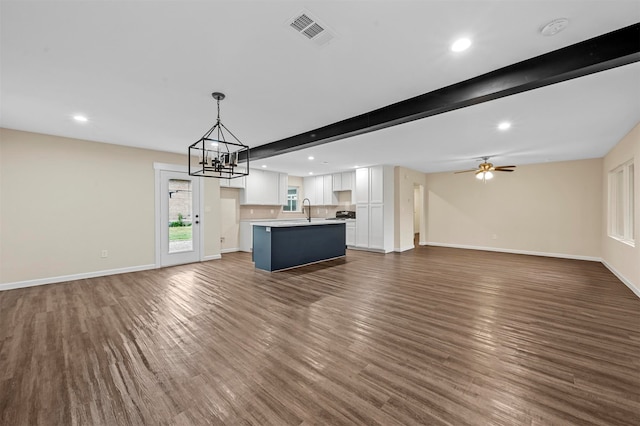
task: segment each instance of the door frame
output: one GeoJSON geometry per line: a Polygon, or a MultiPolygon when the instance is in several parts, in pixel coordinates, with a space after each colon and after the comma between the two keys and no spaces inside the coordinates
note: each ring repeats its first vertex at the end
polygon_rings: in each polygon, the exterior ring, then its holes
{"type": "Polygon", "coordinates": [[[184,173],[188,176],[194,180],[194,185],[198,185],[199,199],[199,210],[193,214],[198,214],[200,221],[200,225],[197,230],[199,238],[198,251],[199,249],[199,257],[198,261],[204,261],[204,226],[202,213],[204,202],[204,191],[203,178],[188,175],[188,166],[154,162],[153,164],[155,176],[155,210],[154,214],[155,222],[155,268],[161,268],[161,252],[162,248],[161,239],[161,226],[162,222],[161,213],[161,203],[162,199],[161,188],[161,171],[184,173]]]}

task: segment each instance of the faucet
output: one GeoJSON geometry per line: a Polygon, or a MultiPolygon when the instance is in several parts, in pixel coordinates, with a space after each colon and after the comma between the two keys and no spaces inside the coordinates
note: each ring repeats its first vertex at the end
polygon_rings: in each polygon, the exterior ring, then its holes
{"type": "Polygon", "coordinates": [[[308,198],[304,198],[302,202],[302,211],[304,214],[304,204],[306,200],[308,203],[308,211],[307,218],[308,222],[311,222],[311,203],[309,199],[308,198]]]}

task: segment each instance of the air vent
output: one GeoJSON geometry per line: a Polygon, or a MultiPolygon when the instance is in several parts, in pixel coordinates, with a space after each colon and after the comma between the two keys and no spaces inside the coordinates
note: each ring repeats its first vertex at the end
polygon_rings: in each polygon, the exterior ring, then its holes
{"type": "Polygon", "coordinates": [[[320,23],[306,11],[305,11],[298,14],[293,18],[288,21],[288,25],[306,38],[312,41],[317,45],[320,46],[324,45],[334,38],[334,35],[329,31],[325,25],[320,23]]]}

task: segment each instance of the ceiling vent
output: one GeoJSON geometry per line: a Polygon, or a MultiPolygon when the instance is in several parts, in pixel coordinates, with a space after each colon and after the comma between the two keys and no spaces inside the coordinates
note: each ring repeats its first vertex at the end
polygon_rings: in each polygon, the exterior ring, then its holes
{"type": "Polygon", "coordinates": [[[319,22],[307,12],[303,11],[295,15],[293,18],[288,21],[288,25],[307,39],[313,41],[316,45],[321,46],[325,45],[334,38],[334,34],[327,28],[327,26],[319,22]]]}

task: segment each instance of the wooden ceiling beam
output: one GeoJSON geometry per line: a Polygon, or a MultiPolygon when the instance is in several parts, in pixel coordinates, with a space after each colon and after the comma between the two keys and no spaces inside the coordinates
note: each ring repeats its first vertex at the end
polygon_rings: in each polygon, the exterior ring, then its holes
{"type": "Polygon", "coordinates": [[[250,152],[251,160],[262,159],[315,146],[397,125],[535,89],[640,61],[640,22],[627,27],[557,50],[427,93],[322,127],[252,148],[250,152]]]}

